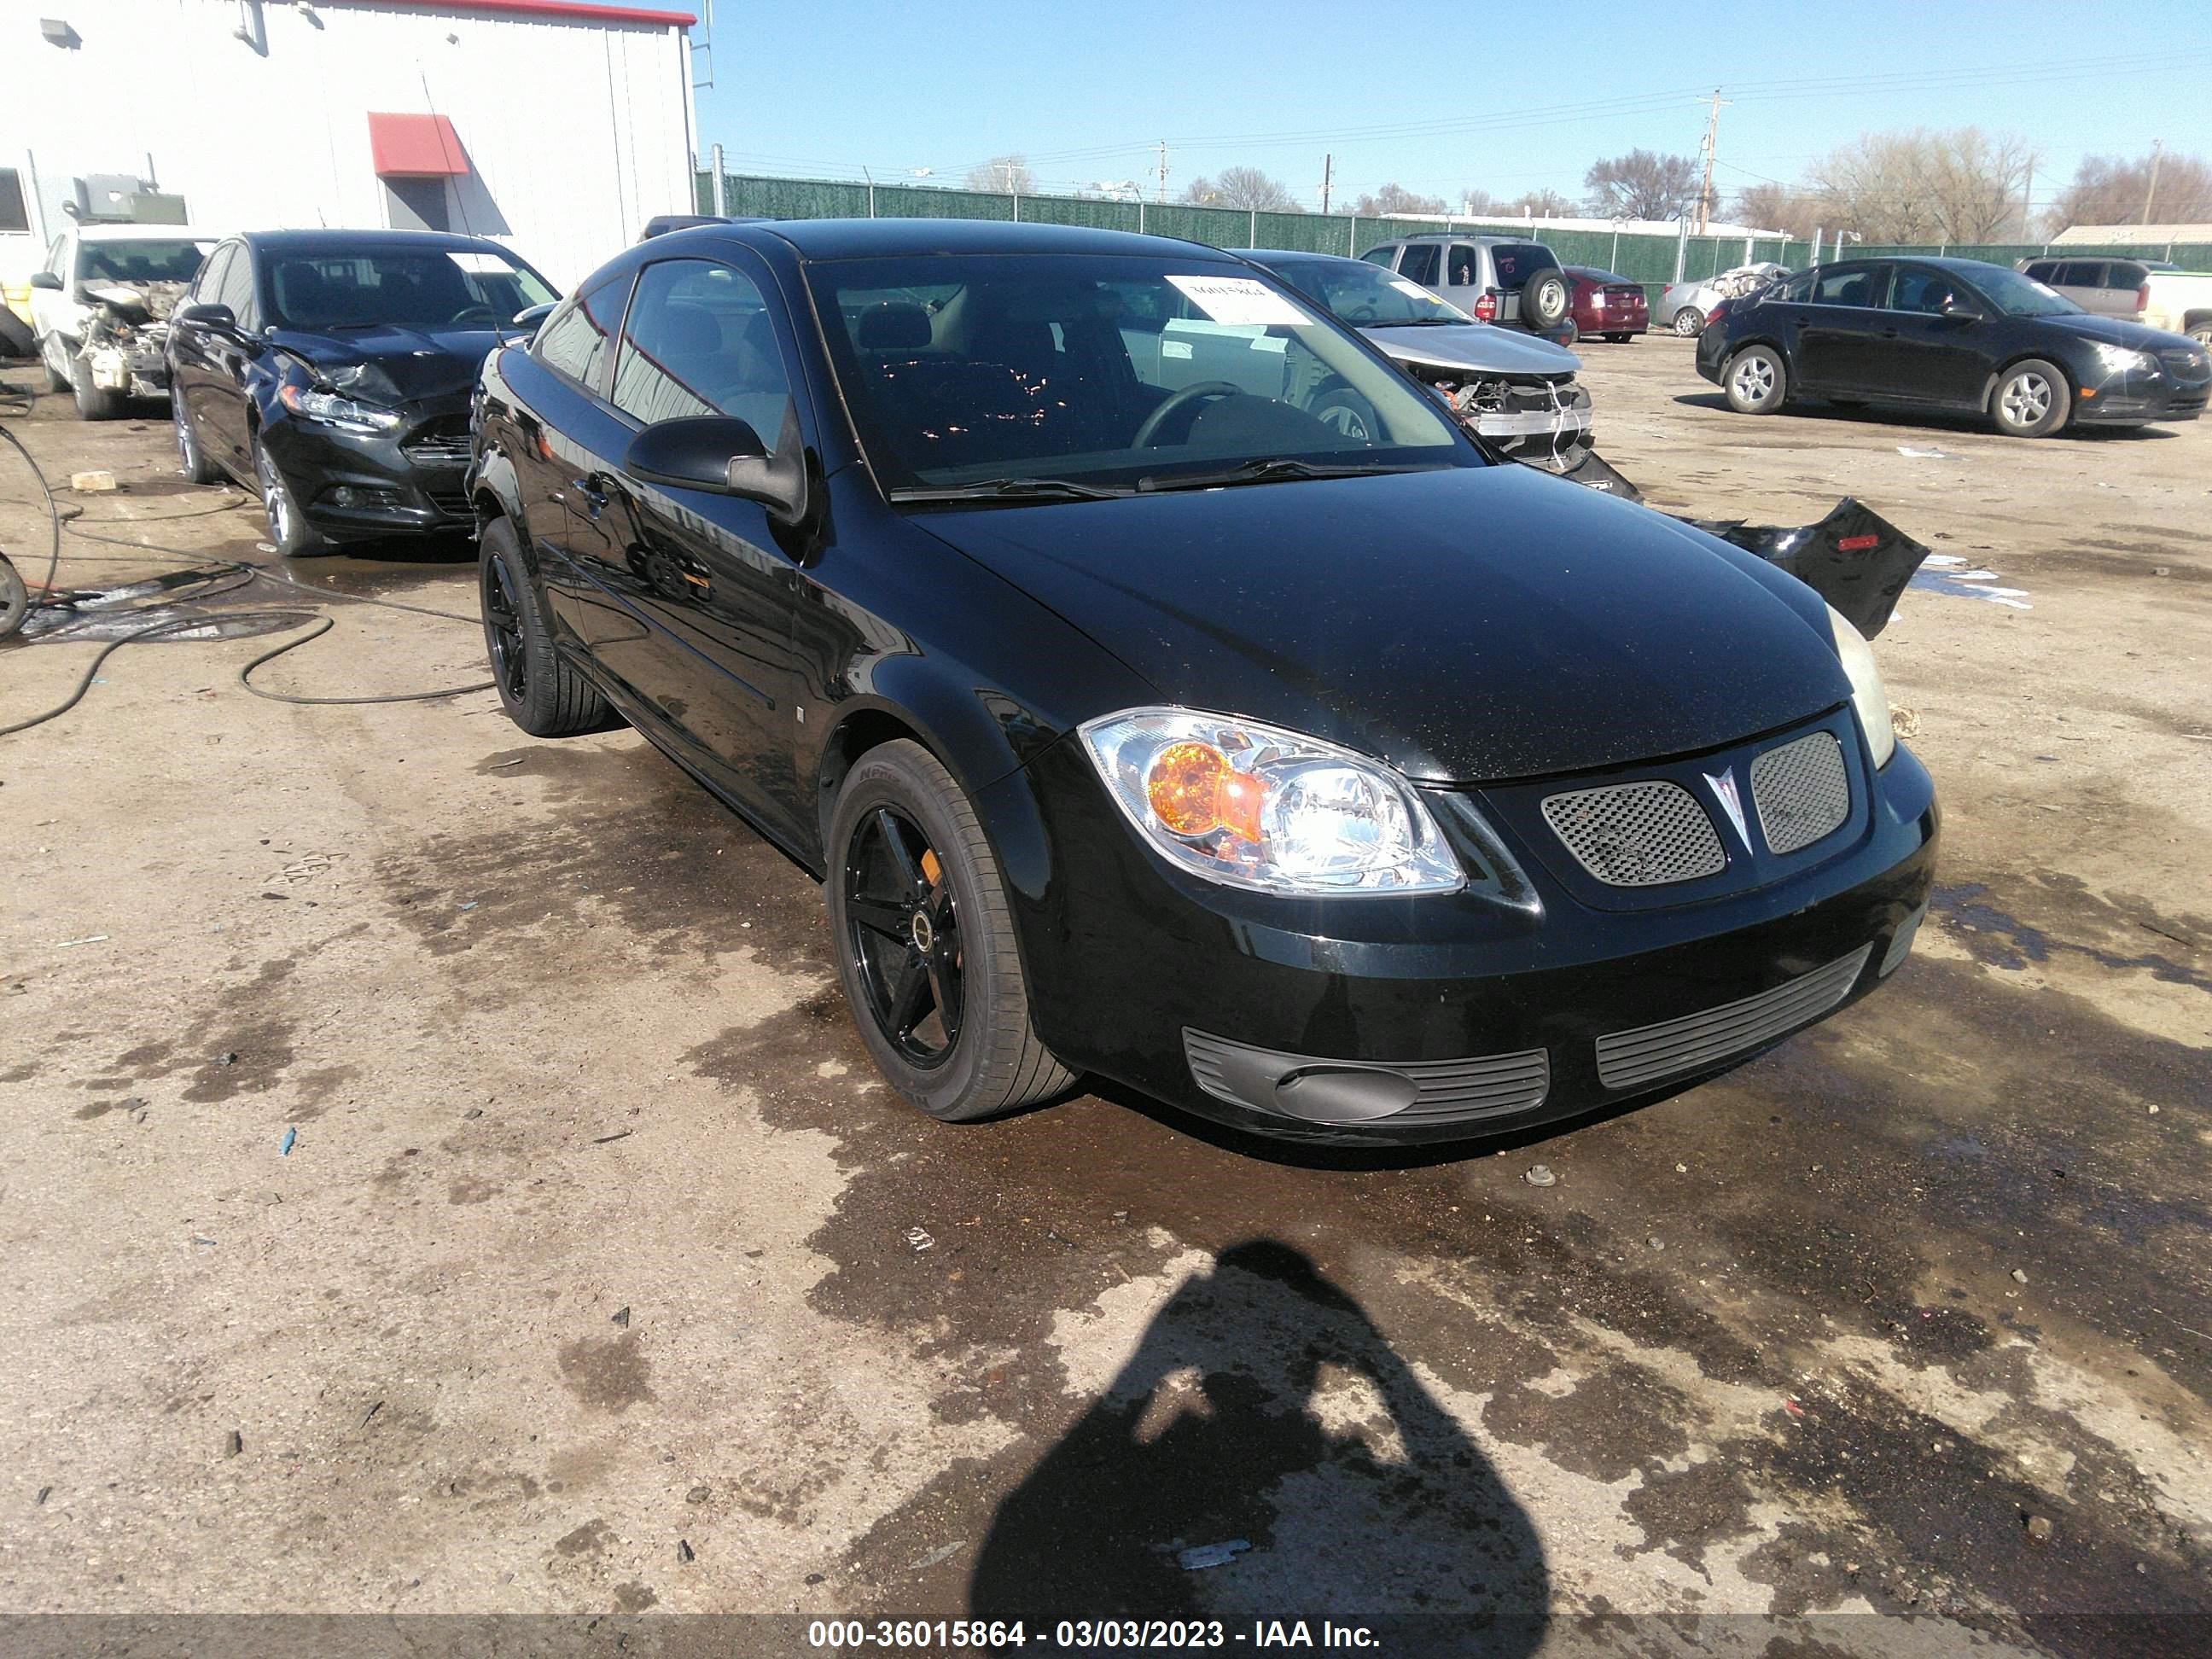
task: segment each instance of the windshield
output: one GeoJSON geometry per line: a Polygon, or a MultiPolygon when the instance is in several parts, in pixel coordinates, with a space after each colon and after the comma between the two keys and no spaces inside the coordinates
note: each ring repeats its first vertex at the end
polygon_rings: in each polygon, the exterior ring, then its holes
{"type": "Polygon", "coordinates": [[[2014,271],[1993,267],[1974,271],[1972,284],[2003,314],[2020,317],[2045,316],[2079,313],[2083,308],[2030,277],[2014,271]]]}
{"type": "Polygon", "coordinates": [[[892,491],[1017,483],[1006,499],[1040,499],[1034,480],[1066,480],[1112,491],[1207,478],[1258,462],[1305,462],[1240,471],[1234,482],[1267,483],[1340,471],[1484,464],[1432,401],[1352,337],[1249,269],[1216,264],[1195,251],[1189,257],[927,256],[817,263],[807,272],[836,370],[877,476],[892,491]]]}
{"type": "Polygon", "coordinates": [[[82,283],[189,283],[214,242],[189,240],[131,240],[81,241],[76,263],[77,279],[82,283]]]}
{"type": "Polygon", "coordinates": [[[284,251],[270,256],[267,288],[272,319],[283,327],[308,331],[402,326],[417,330],[495,329],[530,307],[550,303],[560,297],[533,272],[495,251],[313,252],[284,251]]]}
{"type": "Polygon", "coordinates": [[[1471,324],[1475,319],[1420,285],[1373,265],[1350,260],[1296,260],[1272,267],[1280,278],[1346,323],[1362,327],[1437,324],[1471,324]]]}

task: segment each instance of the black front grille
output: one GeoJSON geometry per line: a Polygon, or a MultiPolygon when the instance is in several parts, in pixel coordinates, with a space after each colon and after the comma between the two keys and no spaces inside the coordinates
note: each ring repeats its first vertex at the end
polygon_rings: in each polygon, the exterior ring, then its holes
{"type": "Polygon", "coordinates": [[[2160,350],[2157,355],[2161,363],[2182,383],[2193,386],[2212,380],[2212,360],[2204,354],[2177,348],[2160,350]]]}
{"type": "Polygon", "coordinates": [[[435,417],[423,423],[401,442],[401,452],[418,465],[465,466],[472,458],[472,438],[468,415],[456,414],[435,417]]]}
{"type": "Polygon", "coordinates": [[[472,512],[471,499],[465,488],[457,481],[450,484],[441,483],[420,484],[422,493],[442,513],[450,517],[467,518],[472,512]]]}

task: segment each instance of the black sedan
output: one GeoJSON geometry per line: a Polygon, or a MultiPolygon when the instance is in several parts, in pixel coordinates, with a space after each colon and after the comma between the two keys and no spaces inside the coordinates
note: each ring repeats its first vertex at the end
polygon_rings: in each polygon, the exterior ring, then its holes
{"type": "Polygon", "coordinates": [[[2078,422],[2125,426],[2195,420],[2205,409],[2212,374],[2205,349],[2194,340],[2123,320],[2091,314],[2044,285],[2004,267],[1959,258],[1853,260],[1814,267],[1720,308],[1698,340],[1698,372],[1722,387],[1731,407],[1745,414],[1771,414],[1801,394],[1847,405],[1864,403],[1986,414],[2001,433],[2021,437],[2049,436],[2078,422]]]}
{"type": "Polygon", "coordinates": [[[211,252],[172,319],[167,346],[178,451],[186,476],[204,484],[228,473],[264,500],[271,542],[287,556],[326,551],[332,544],[389,536],[473,531],[467,486],[471,398],[485,355],[511,334],[517,313],[558,299],[538,273],[495,242],[469,237],[401,231],[289,231],[232,237],[211,252]]]}
{"type": "Polygon", "coordinates": [[[1047,1097],[1092,1072],[1213,1117],[1281,1135],[1342,1140],[1452,1139],[1669,1093],[1721,1072],[1873,988],[1904,959],[1926,903],[1938,825],[1930,779],[1896,739],[1869,647],[1810,590],[1767,563],[1679,522],[1489,456],[1360,337],[1247,263],[1188,244],[1072,228],[887,220],[690,229],[631,249],[483,371],[476,477],[486,639],[507,711],[528,732],[557,736],[623,716],[824,884],[840,976],[866,1045],[896,1089],[941,1119],[975,1119],[1047,1097]],[[1304,406],[1328,384],[1351,386],[1376,413],[1371,433],[1348,434],[1304,406]]]}

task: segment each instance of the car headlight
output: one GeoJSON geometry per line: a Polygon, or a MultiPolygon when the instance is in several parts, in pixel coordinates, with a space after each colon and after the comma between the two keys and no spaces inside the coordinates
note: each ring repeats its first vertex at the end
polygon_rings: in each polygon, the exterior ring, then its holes
{"type": "Polygon", "coordinates": [[[1828,612],[1834,644],[1851,685],[1853,702],[1868,738],[1877,769],[1886,765],[1895,751],[1896,739],[1885,687],[1869,642],[1849,620],[1830,605],[1828,612]]]}
{"type": "Polygon", "coordinates": [[[1084,724],[1080,736],[1116,804],[1152,848],[1179,866],[1227,884],[1264,891],[1314,896],[1454,891],[1466,878],[1425,806],[1406,780],[1381,763],[1310,737],[1235,717],[1172,708],[1131,709],[1084,724]]]}
{"type": "Polygon", "coordinates": [[[2090,349],[2100,366],[2109,374],[2134,373],[2155,374],[2159,367],[2155,358],[2148,352],[2111,344],[2093,343],[2090,349]]]}
{"type": "Polygon", "coordinates": [[[404,418],[399,412],[358,402],[335,393],[287,384],[279,389],[279,398],[287,409],[301,418],[353,432],[369,434],[386,432],[398,428],[404,418]]]}

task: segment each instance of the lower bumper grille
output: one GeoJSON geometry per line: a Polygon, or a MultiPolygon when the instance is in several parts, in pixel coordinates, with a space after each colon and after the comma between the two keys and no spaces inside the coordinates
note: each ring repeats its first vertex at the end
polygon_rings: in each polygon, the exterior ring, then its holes
{"type": "Polygon", "coordinates": [[[1850,994],[1873,950],[1871,943],[1843,958],[1761,994],[1681,1018],[1600,1037],[1595,1044],[1600,1079],[1609,1089],[1628,1089],[1701,1068],[1768,1042],[1833,1009],[1850,994]]]}
{"type": "Polygon", "coordinates": [[[1544,1049],[1440,1061],[1400,1062],[1333,1060],[1268,1050],[1185,1028],[1186,1056],[1194,1079],[1205,1092],[1235,1103],[1312,1121],[1339,1124],[1383,1120],[1395,1123],[1478,1121],[1528,1110],[1542,1103],[1549,1091],[1548,1054],[1544,1049]]]}

